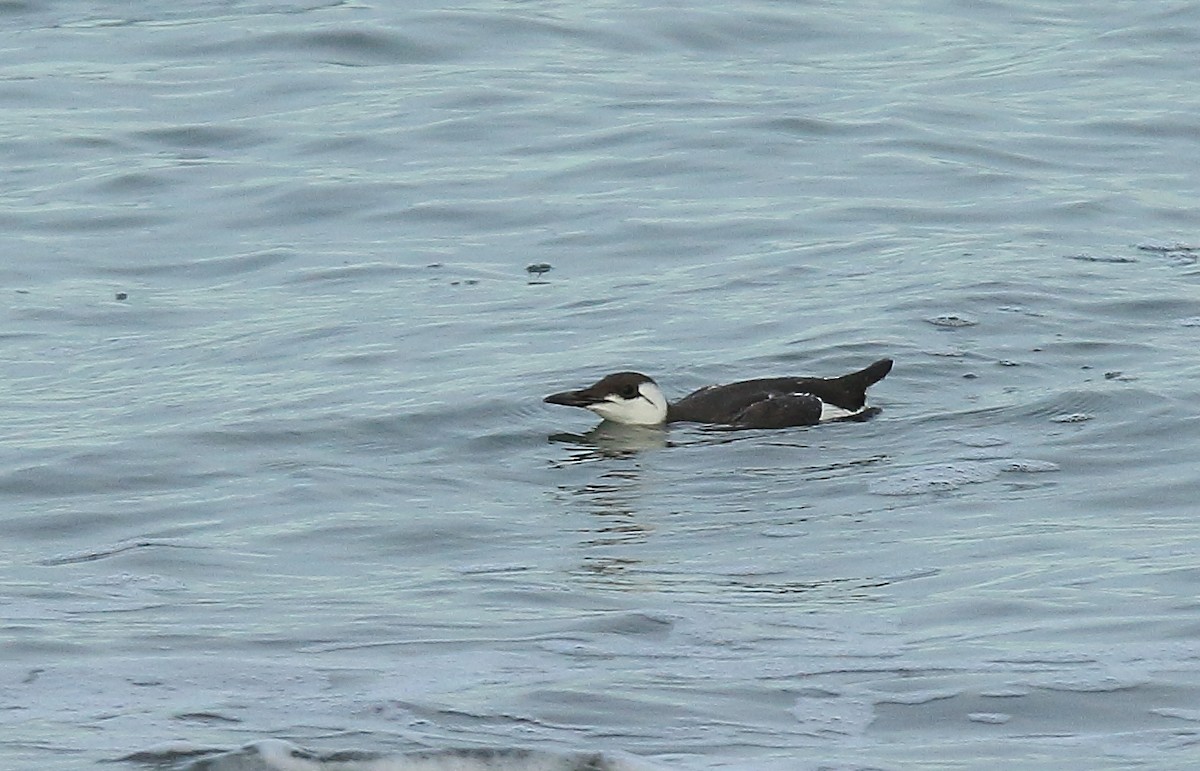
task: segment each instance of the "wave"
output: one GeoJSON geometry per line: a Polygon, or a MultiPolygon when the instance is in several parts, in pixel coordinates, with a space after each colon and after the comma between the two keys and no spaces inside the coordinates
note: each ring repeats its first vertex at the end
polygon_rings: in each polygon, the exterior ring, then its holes
{"type": "Polygon", "coordinates": [[[188,744],[174,744],[139,752],[121,759],[164,771],[661,771],[661,767],[622,753],[581,752],[568,753],[512,748],[463,748],[392,754],[357,751],[340,751],[322,754],[282,740],[270,739],[250,743],[233,750],[200,747],[188,744]]]}

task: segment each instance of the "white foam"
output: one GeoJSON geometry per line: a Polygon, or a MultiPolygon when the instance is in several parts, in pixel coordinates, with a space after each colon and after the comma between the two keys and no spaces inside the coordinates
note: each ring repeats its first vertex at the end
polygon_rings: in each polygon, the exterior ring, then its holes
{"type": "Polygon", "coordinates": [[[1000,473],[997,463],[976,461],[961,461],[951,463],[933,464],[913,469],[890,477],[877,480],[869,485],[869,490],[875,494],[895,496],[917,495],[932,492],[955,490],[966,485],[992,480],[1000,473]]]}
{"type": "MultiPolygon", "coordinates": [[[[320,754],[283,740],[269,739],[251,743],[232,751],[215,751],[184,767],[189,771],[661,771],[661,767],[623,753],[560,753],[537,750],[509,749],[457,749],[395,754],[353,752],[320,754]]],[[[170,760],[171,748],[165,746],[159,761],[170,760]]],[[[137,760],[152,761],[149,752],[138,753],[137,760]]],[[[189,748],[189,754],[194,754],[194,748],[189,748]]]]}

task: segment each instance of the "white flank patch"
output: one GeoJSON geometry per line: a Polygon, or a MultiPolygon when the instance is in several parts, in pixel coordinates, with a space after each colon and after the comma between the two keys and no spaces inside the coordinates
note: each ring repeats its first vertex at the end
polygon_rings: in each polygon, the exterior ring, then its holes
{"type": "Polygon", "coordinates": [[[857,415],[861,413],[866,409],[866,405],[856,410],[848,410],[822,401],[822,409],[819,421],[826,422],[838,420],[857,415]]]}

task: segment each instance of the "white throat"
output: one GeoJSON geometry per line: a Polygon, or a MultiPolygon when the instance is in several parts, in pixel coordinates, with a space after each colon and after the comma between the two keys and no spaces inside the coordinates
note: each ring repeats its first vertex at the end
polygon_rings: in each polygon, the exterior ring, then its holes
{"type": "Polygon", "coordinates": [[[611,393],[604,401],[587,406],[587,408],[604,419],[623,424],[634,425],[658,425],[665,422],[669,405],[662,392],[655,383],[647,381],[638,385],[639,395],[629,399],[611,393]]]}

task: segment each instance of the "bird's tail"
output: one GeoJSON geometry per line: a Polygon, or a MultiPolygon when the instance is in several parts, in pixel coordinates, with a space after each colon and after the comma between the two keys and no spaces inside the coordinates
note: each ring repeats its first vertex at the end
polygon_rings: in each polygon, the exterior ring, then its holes
{"type": "Polygon", "coordinates": [[[855,393],[865,393],[866,389],[881,380],[891,371],[893,364],[892,359],[886,358],[877,361],[862,370],[848,374],[838,378],[847,388],[855,393]]]}

